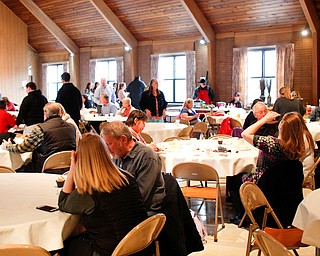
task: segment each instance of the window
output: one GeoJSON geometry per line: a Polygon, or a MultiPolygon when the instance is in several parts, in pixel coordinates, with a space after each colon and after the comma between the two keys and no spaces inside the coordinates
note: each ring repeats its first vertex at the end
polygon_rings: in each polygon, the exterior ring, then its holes
{"type": "Polygon", "coordinates": [[[107,84],[111,85],[116,82],[117,82],[117,72],[116,63],[115,59],[110,59],[106,60],[99,60],[96,62],[95,75],[95,81],[101,82],[100,81],[102,77],[105,77],[107,81],[107,84]]]}
{"type": "Polygon", "coordinates": [[[49,64],[47,67],[47,84],[48,100],[51,101],[55,101],[56,99],[58,90],[61,88],[62,84],[61,80],[61,76],[63,73],[63,64],[49,64]]]}
{"type": "MultiPolygon", "coordinates": [[[[253,102],[253,99],[260,98],[261,94],[260,85],[260,80],[264,78],[266,85],[271,83],[271,87],[270,96],[273,103],[277,97],[276,84],[276,52],[274,47],[271,48],[249,49],[248,52],[248,102],[253,102]]],[[[265,103],[267,102],[267,98],[269,94],[266,86],[264,91],[265,103]]]]}
{"type": "Polygon", "coordinates": [[[186,89],[186,56],[181,54],[179,55],[164,55],[159,57],[159,79],[160,81],[159,88],[164,94],[167,102],[184,102],[187,94],[186,89]]]}

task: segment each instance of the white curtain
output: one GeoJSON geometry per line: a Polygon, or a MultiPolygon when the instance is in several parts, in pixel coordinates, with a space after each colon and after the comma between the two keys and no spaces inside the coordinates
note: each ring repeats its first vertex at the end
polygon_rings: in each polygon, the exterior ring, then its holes
{"type": "Polygon", "coordinates": [[[124,70],[123,65],[124,67],[123,61],[123,57],[116,57],[115,60],[116,60],[117,74],[117,82],[119,83],[124,81],[124,70]]]}
{"type": "Polygon", "coordinates": [[[236,92],[240,92],[241,98],[243,102],[243,106],[247,106],[248,99],[247,95],[248,87],[248,73],[247,75],[248,65],[247,55],[248,49],[246,48],[234,48],[233,51],[233,62],[232,83],[232,93],[231,97],[236,92]]]}
{"type": "Polygon", "coordinates": [[[189,51],[191,52],[186,52],[186,88],[187,98],[192,98],[196,83],[195,78],[196,78],[195,51],[189,51]]]}
{"type": "Polygon", "coordinates": [[[151,78],[155,78],[158,79],[158,73],[159,59],[159,55],[157,54],[152,54],[151,57],[151,78]]]}
{"type": "Polygon", "coordinates": [[[44,96],[48,97],[47,92],[47,69],[48,65],[47,63],[43,63],[42,66],[42,81],[41,88],[39,86],[39,89],[41,89],[42,93],[44,96]]]}
{"type": "Polygon", "coordinates": [[[95,72],[96,64],[97,60],[95,59],[90,59],[89,62],[89,81],[93,83],[97,82],[95,80],[95,72]]]}
{"type": "Polygon", "coordinates": [[[276,73],[277,81],[277,90],[278,92],[281,87],[288,87],[292,90],[293,90],[293,86],[294,66],[294,44],[285,44],[283,45],[277,45],[276,48],[277,70],[277,75],[276,73]]]}

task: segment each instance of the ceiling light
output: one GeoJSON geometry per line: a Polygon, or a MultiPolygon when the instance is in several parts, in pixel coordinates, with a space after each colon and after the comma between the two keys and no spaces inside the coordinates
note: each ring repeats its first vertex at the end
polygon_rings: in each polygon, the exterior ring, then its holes
{"type": "Polygon", "coordinates": [[[301,31],[301,35],[303,36],[307,36],[309,33],[310,32],[306,29],[305,29],[301,31]]]}
{"type": "Polygon", "coordinates": [[[200,40],[200,44],[204,45],[206,42],[203,38],[200,40]]]}
{"type": "Polygon", "coordinates": [[[124,47],[125,51],[128,51],[126,52],[130,51],[130,47],[126,46],[124,47]]]}

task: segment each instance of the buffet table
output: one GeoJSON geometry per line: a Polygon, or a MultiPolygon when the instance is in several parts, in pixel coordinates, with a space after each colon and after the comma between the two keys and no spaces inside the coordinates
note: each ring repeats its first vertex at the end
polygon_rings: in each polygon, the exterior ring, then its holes
{"type": "Polygon", "coordinates": [[[63,240],[67,238],[73,231],[79,220],[78,216],[58,211],[52,212],[47,212],[36,209],[37,206],[46,205],[57,206],[57,200],[60,190],[56,185],[56,179],[58,175],[38,173],[2,173],[0,181],[0,244],[31,244],[40,246],[50,251],[63,248],[63,240]]]}

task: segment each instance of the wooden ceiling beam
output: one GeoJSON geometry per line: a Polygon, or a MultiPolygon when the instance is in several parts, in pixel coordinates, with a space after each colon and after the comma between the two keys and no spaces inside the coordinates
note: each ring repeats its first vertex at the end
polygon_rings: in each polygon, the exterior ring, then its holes
{"type": "Polygon", "coordinates": [[[192,0],[180,0],[180,1],[187,12],[193,21],[195,25],[202,35],[206,42],[210,43],[214,43],[215,41],[215,33],[213,29],[201,10],[199,8],[196,3],[192,0]]]}
{"type": "Polygon", "coordinates": [[[90,1],[97,10],[110,26],[121,39],[125,45],[132,49],[136,48],[138,44],[137,40],[112,11],[103,0],[90,0],[90,1]]]}
{"type": "Polygon", "coordinates": [[[79,47],[70,39],[68,35],[63,32],[45,13],[31,0],[20,0],[20,1],[36,18],[65,48],[69,53],[73,55],[78,53],[79,51],[79,47]]]}
{"type": "Polygon", "coordinates": [[[319,33],[320,25],[320,23],[318,15],[312,0],[300,0],[300,4],[306,18],[309,26],[313,34],[314,33],[319,33]]]}

